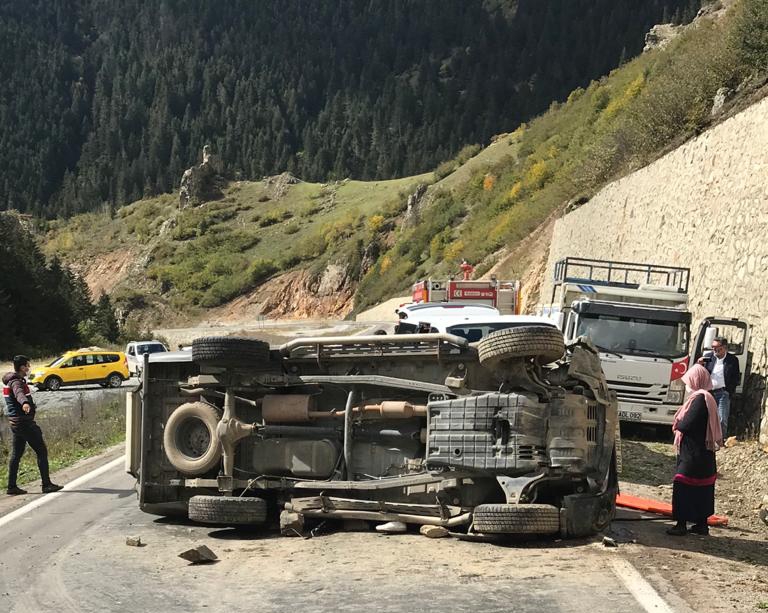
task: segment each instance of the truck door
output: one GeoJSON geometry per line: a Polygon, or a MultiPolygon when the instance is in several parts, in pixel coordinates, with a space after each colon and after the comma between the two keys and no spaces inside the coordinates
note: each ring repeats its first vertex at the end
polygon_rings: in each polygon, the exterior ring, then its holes
{"type": "Polygon", "coordinates": [[[751,359],[752,355],[749,350],[750,326],[747,322],[735,318],[713,317],[707,317],[701,323],[693,346],[691,364],[695,364],[705,351],[711,350],[711,344],[713,339],[718,336],[726,337],[728,350],[739,360],[740,380],[735,394],[740,395],[743,390],[743,385],[751,366],[751,359]]]}

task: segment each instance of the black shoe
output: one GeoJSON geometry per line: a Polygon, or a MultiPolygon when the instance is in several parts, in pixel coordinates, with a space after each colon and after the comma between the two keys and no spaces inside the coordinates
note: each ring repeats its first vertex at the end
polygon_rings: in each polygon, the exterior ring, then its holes
{"type": "Polygon", "coordinates": [[[689,532],[699,535],[709,535],[709,529],[707,524],[696,524],[690,528],[689,532]]]}
{"type": "Polygon", "coordinates": [[[50,484],[44,485],[42,487],[42,493],[46,494],[56,492],[63,489],[63,486],[52,483],[48,483],[50,484]]]}
{"type": "Polygon", "coordinates": [[[683,536],[687,534],[687,528],[684,526],[676,525],[667,529],[666,532],[668,535],[677,536],[683,536]]]}
{"type": "Polygon", "coordinates": [[[27,491],[15,486],[13,487],[9,487],[6,492],[9,495],[14,496],[19,495],[23,495],[28,493],[27,491]]]}

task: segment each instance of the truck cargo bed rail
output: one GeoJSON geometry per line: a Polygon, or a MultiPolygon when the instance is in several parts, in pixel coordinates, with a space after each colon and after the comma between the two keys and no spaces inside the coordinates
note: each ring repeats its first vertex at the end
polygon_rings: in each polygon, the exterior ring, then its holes
{"type": "Polygon", "coordinates": [[[554,269],[554,286],[556,287],[565,283],[583,284],[637,289],[644,285],[668,288],[683,294],[687,294],[689,285],[690,272],[689,268],[606,260],[567,257],[556,262],[554,269]]]}

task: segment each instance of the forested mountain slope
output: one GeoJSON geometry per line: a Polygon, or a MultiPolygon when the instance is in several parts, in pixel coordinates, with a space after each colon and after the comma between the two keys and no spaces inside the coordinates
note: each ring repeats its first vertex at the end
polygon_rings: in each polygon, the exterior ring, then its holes
{"type": "Polygon", "coordinates": [[[642,54],[605,77],[573,91],[566,100],[483,149],[468,146],[453,160],[440,165],[434,172],[393,181],[305,183],[292,178],[230,183],[219,200],[179,211],[175,195],[146,199],[118,210],[114,216],[107,210],[43,224],[45,251],[76,265],[94,288],[108,290],[123,314],[146,322],[199,317],[236,317],[264,313],[271,317],[343,315],[404,292],[417,277],[455,274],[462,256],[477,264],[479,275],[491,269],[506,276],[522,276],[531,263],[530,249],[514,249],[570,201],[588,198],[608,182],[643,165],[717,121],[726,113],[761,97],[768,68],[768,12],[760,0],[743,0],[728,13],[717,4],[664,48],[642,54]],[[716,97],[726,104],[712,110],[716,97]]]}
{"type": "Polygon", "coordinates": [[[487,143],[491,135],[511,129],[639,52],[649,26],[666,20],[687,21],[696,13],[700,0],[347,0],[328,2],[301,0],[148,0],[11,0],[0,5],[0,79],[0,210],[12,208],[50,217],[114,206],[175,189],[182,171],[195,161],[203,144],[211,143],[234,178],[256,179],[288,170],[306,180],[383,179],[412,175],[432,169],[470,143],[487,143]]]}

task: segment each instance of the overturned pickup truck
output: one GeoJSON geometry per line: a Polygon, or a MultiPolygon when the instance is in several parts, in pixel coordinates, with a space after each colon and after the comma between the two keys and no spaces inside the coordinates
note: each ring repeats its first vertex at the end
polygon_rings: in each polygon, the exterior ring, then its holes
{"type": "Polygon", "coordinates": [[[127,470],[137,478],[140,509],[159,515],[187,514],[194,521],[218,525],[255,525],[269,522],[300,527],[314,518],[363,520],[440,526],[471,534],[558,534],[566,537],[589,535],[606,527],[613,516],[617,491],[615,436],[618,418],[615,397],[607,388],[594,347],[581,339],[565,348],[561,333],[551,326],[530,326],[500,330],[475,343],[447,334],[297,338],[277,348],[248,338],[210,337],[194,340],[192,351],[145,355],[142,385],[129,400],[127,470]]]}

